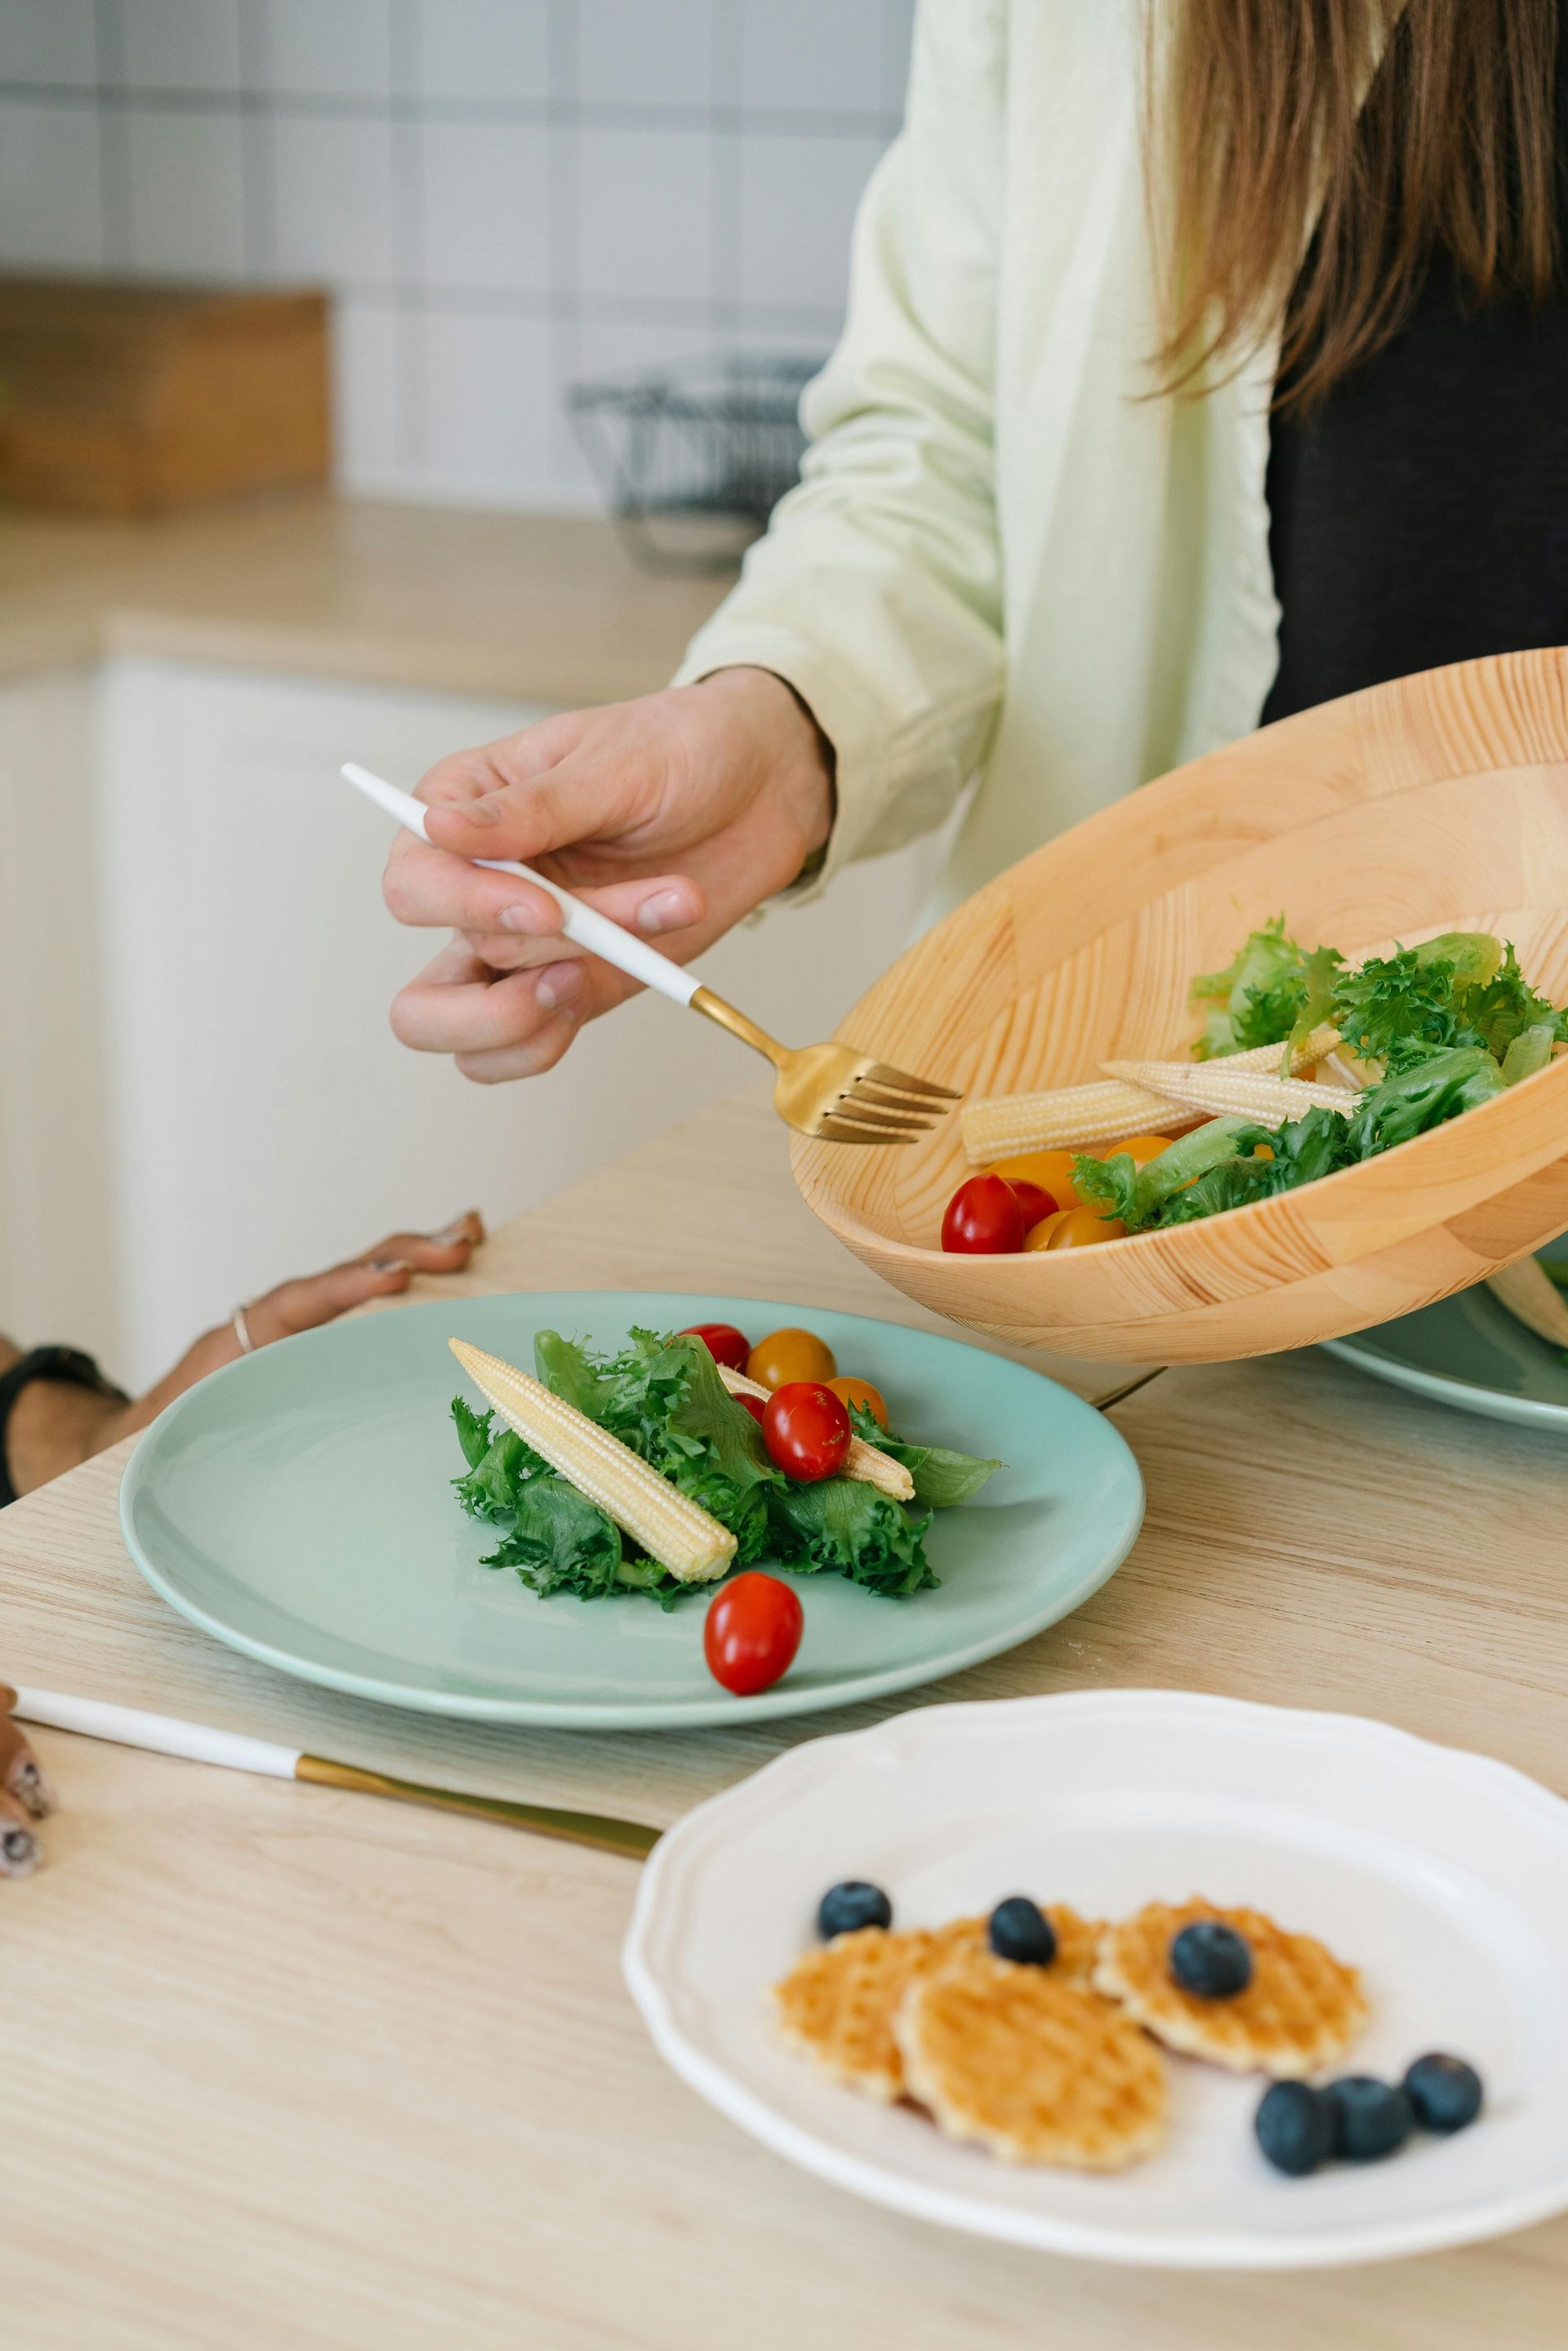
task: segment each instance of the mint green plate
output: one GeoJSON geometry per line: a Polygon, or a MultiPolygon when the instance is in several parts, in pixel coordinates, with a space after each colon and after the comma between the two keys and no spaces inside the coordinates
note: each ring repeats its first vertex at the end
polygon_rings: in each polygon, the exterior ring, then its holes
{"type": "MultiPolygon", "coordinates": [[[[1328,1344],[1328,1351],[1371,1374],[1428,1398],[1470,1412],[1519,1424],[1568,1432],[1568,1368],[1560,1351],[1533,1333],[1480,1285],[1428,1308],[1328,1344]]],[[[1568,1237],[1561,1237],[1539,1254],[1559,1262],[1568,1258],[1568,1237]]]]}
{"type": "Polygon", "coordinates": [[[1125,1442],[1097,1411],[1037,1373],[952,1340],[842,1313],[729,1297],[579,1290],[438,1301],[334,1325],[245,1356],[178,1399],[141,1437],[122,1480],[121,1523],[129,1552],[156,1592],[204,1631],[274,1667],[365,1698],[466,1719],[570,1727],[648,1729],[751,1720],[849,1704],[927,1682],[1010,1647],[1069,1614],[1109,1578],[1129,1551],[1143,1518],[1143,1480],[1125,1442]],[[973,1504],[937,1515],[926,1544],[940,1587],[901,1600],[880,1599],[827,1573],[798,1580],[807,1618],[800,1655],[774,1690],[742,1701],[725,1694],[706,1672],[700,1594],[665,1613],[645,1596],[538,1599],[511,1575],[478,1564],[495,1537],[459,1511],[449,1482],[463,1468],[447,1406],[465,1384],[445,1345],[453,1334],[528,1367],[540,1327],[615,1345],[632,1324],[665,1329],[728,1320],[756,1337],[786,1323],[805,1323],[830,1343],[841,1364],[880,1386],[899,1429],[1007,1462],[973,1504]]]}

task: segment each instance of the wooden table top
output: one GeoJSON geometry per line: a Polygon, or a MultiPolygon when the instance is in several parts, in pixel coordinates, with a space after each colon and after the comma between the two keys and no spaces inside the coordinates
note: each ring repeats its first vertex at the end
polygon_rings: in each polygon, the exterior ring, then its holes
{"type": "MultiPolygon", "coordinates": [[[[1124,2272],[970,2241],[853,2200],[754,2145],[670,2075],[650,2048],[618,1974],[637,1865],[489,1824],[39,1733],[64,1798],[37,1876],[0,1886],[0,2332],[15,2351],[1239,2351],[1561,2350],[1568,2300],[1568,2219],[1456,2254],[1291,2279],[1124,2272]]],[[[935,1687],[914,1703],[1115,1685],[1181,1687],[1378,1716],[1437,1740],[1486,1750],[1568,1792],[1568,1457],[1549,1439],[1420,1404],[1319,1355],[1165,1374],[1117,1410],[1149,1485],[1148,1521],[1123,1571],[1077,1614],[1014,1652],[935,1687]]],[[[893,1705],[780,1726],[657,1737],[488,1730],[381,1710],[290,1681],[209,1642],[158,1604],[123,1556],[116,1529],[117,1451],[0,1515],[0,1670],[10,1679],[181,1713],[424,1778],[669,1820],[794,1740],[872,1719],[893,1705]]],[[[777,1127],[753,1098],[708,1112],[504,1228],[462,1288],[726,1287],[925,1322],[833,1246],[793,1196],[777,1127]]]]}

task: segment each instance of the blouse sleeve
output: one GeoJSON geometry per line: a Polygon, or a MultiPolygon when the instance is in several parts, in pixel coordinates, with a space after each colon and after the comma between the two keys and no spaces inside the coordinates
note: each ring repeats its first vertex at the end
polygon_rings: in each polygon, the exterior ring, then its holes
{"type": "Polygon", "coordinates": [[[993,398],[1006,55],[1006,0],[924,0],[916,26],[906,125],[873,173],[854,226],[849,315],[839,348],[801,403],[809,444],[800,483],[778,506],[766,535],[749,549],[739,582],[689,647],[677,684],[740,663],[782,675],[810,706],[837,755],[838,815],[823,871],[898,846],[938,824],[983,757],[997,716],[1003,679],[1001,569],[995,502],[993,398]]]}

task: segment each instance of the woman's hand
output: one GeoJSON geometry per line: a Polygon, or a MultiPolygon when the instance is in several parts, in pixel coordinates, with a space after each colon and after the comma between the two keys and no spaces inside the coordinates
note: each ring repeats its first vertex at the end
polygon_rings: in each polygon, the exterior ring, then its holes
{"type": "MultiPolygon", "coordinates": [[[[172,1400],[243,1352],[231,1322],[203,1334],[162,1382],[129,1405],[117,1398],[58,1383],[37,1379],[22,1389],[6,1421],[4,1437],[11,1479],[17,1495],[25,1494],[148,1425],[172,1400]]],[[[406,1290],[413,1272],[452,1273],[463,1270],[486,1235],[478,1211],[469,1211],[436,1234],[394,1233],[355,1258],[313,1276],[289,1280],[245,1305],[246,1326],[255,1348],[323,1324],[368,1301],[406,1290]]]]}
{"type": "Polygon", "coordinates": [[[421,783],[434,847],[401,834],[387,866],[383,894],[400,922],[460,935],[394,999],[391,1021],[401,1041],[417,1050],[452,1053],[465,1076],[488,1082],[538,1074],[558,1062],[580,1024],[636,992],[637,983],[561,939],[561,912],[553,900],[516,877],[484,871],[465,862],[480,856],[532,862],[607,915],[684,963],[789,882],[827,839],[832,818],[831,751],[793,691],[768,671],[736,667],[694,684],[638,700],[552,717],[504,740],[442,760],[421,783]]]}

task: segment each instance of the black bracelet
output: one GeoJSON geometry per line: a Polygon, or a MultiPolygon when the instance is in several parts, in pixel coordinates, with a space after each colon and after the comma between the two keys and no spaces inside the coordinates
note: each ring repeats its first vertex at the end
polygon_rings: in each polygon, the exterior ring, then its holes
{"type": "Polygon", "coordinates": [[[83,1388],[123,1403],[130,1399],[104,1375],[90,1355],[67,1346],[45,1345],[25,1354],[0,1376],[0,1509],[18,1499],[10,1473],[6,1453],[5,1434],[10,1414],[22,1391],[36,1380],[83,1388]]]}

